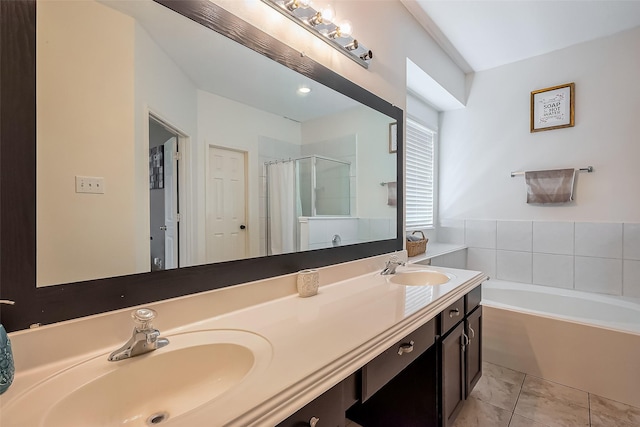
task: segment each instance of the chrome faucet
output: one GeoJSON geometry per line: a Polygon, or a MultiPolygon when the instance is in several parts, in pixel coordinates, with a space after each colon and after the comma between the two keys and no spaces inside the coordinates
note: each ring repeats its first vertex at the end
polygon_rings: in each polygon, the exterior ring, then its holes
{"type": "Polygon", "coordinates": [[[120,348],[111,353],[107,360],[112,361],[117,361],[133,357],[156,350],[169,344],[168,338],[160,338],[160,332],[151,325],[151,321],[158,315],[155,310],[145,308],[141,308],[132,312],[132,317],[136,323],[136,325],[133,330],[132,337],[120,348]]]}
{"type": "Polygon", "coordinates": [[[396,274],[396,271],[397,267],[406,265],[404,262],[398,261],[396,257],[392,256],[387,262],[385,267],[380,274],[383,275],[391,275],[396,274]]]}

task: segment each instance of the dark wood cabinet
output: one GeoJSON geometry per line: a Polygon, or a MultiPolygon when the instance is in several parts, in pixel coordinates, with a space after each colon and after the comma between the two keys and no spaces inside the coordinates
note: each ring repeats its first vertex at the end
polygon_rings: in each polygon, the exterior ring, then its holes
{"type": "Polygon", "coordinates": [[[362,368],[362,375],[361,398],[362,402],[366,401],[386,384],[395,377],[414,361],[423,353],[435,343],[436,331],[436,320],[433,319],[427,323],[397,342],[362,368]]]}
{"type": "Polygon", "coordinates": [[[347,411],[348,418],[365,427],[413,426],[438,427],[439,423],[437,400],[437,353],[435,344],[437,318],[430,321],[392,346],[362,368],[361,400],[347,411]]]}
{"type": "Polygon", "coordinates": [[[482,375],[482,325],[481,288],[478,286],[443,310],[439,315],[393,345],[355,373],[301,409],[281,423],[276,427],[344,427],[346,422],[345,411],[348,418],[365,427],[386,427],[390,426],[417,427],[451,427],[470,393],[482,375]]]}
{"type": "Polygon", "coordinates": [[[346,422],[345,415],[345,409],[343,405],[343,390],[345,382],[341,382],[302,408],[275,427],[344,427],[346,422]]]}
{"type": "Polygon", "coordinates": [[[465,321],[465,332],[468,338],[468,342],[465,351],[465,379],[465,398],[467,398],[481,377],[482,373],[482,307],[477,307],[472,313],[468,315],[465,321]]]}
{"type": "Polygon", "coordinates": [[[441,358],[441,369],[440,386],[442,403],[441,408],[442,426],[445,427],[452,425],[463,406],[465,399],[465,379],[464,334],[464,323],[460,322],[456,327],[451,330],[441,342],[440,350],[441,358]]]}
{"type": "Polygon", "coordinates": [[[482,309],[480,305],[481,289],[480,285],[466,295],[464,301],[464,317],[459,319],[455,327],[451,327],[452,317],[456,317],[460,304],[459,300],[441,313],[441,321],[443,337],[440,341],[440,369],[441,427],[449,427],[453,424],[463,405],[482,375],[482,309]],[[444,328],[446,324],[450,328],[444,328]]]}
{"type": "Polygon", "coordinates": [[[347,418],[364,427],[439,427],[438,404],[437,387],[436,389],[438,370],[437,361],[437,348],[434,344],[364,403],[359,402],[347,411],[347,418]]]}
{"type": "Polygon", "coordinates": [[[465,315],[465,298],[463,297],[450,305],[440,313],[440,335],[444,336],[457,324],[464,319],[465,315]]]}

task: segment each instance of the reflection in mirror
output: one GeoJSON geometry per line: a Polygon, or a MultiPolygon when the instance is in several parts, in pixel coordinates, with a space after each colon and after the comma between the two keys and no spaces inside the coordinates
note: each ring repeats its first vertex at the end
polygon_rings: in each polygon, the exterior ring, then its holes
{"type": "Polygon", "coordinates": [[[37,286],[43,286],[321,248],[396,238],[397,213],[382,183],[396,181],[396,154],[388,151],[388,128],[396,120],[315,82],[152,1],[38,1],[37,12],[37,286]],[[82,192],[77,182],[103,182],[100,192],[82,192]]]}

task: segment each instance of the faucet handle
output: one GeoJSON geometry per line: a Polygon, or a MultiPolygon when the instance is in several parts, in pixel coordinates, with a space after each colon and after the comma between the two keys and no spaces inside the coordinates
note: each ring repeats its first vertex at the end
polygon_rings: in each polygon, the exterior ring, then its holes
{"type": "Polygon", "coordinates": [[[140,329],[147,329],[151,328],[151,322],[156,318],[157,314],[156,310],[146,308],[143,308],[133,311],[131,315],[134,320],[139,326],[136,326],[140,329]]]}

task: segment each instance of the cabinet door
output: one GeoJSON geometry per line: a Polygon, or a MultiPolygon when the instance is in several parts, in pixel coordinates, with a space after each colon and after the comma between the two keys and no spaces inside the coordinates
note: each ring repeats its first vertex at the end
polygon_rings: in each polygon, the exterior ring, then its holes
{"type": "Polygon", "coordinates": [[[466,363],[466,389],[465,396],[467,398],[482,375],[482,307],[480,306],[473,311],[467,318],[465,322],[465,332],[468,338],[468,342],[465,353],[466,363]]]}
{"type": "Polygon", "coordinates": [[[464,352],[463,345],[466,343],[463,341],[464,323],[461,323],[446,337],[441,341],[441,381],[442,401],[441,414],[443,427],[451,426],[462,407],[465,399],[464,388],[464,352]]]}
{"type": "Polygon", "coordinates": [[[346,422],[345,413],[343,406],[343,385],[340,383],[305,406],[285,420],[276,426],[278,427],[344,427],[346,422]]]}

